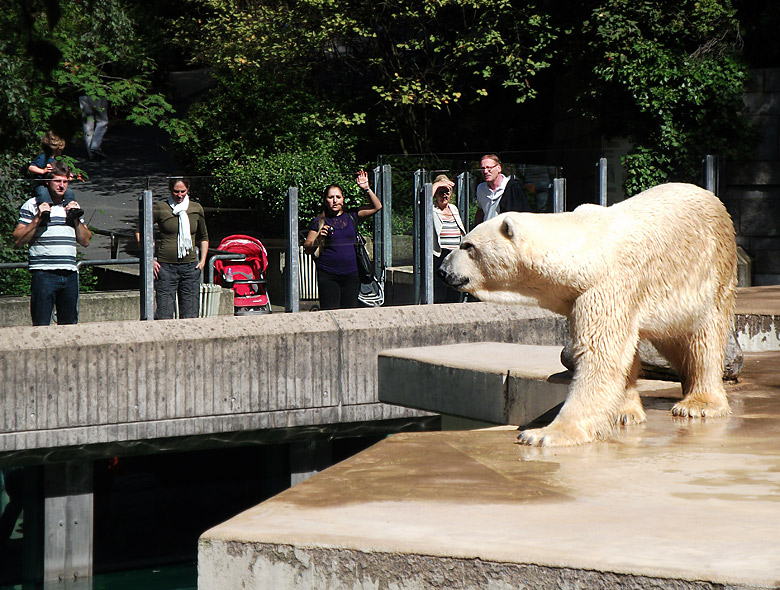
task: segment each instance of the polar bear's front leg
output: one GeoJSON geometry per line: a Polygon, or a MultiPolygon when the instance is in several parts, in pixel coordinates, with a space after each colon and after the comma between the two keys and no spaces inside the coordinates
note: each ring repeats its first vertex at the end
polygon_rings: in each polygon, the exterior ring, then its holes
{"type": "Polygon", "coordinates": [[[631,308],[620,308],[620,298],[591,293],[580,297],[570,318],[576,363],[576,368],[565,403],[555,420],[547,427],[523,431],[518,437],[519,444],[539,446],[571,446],[608,438],[618,422],[641,422],[645,420],[645,414],[634,385],[638,368],[636,351],[639,338],[637,320],[631,316],[631,308]]]}
{"type": "Polygon", "coordinates": [[[547,427],[525,430],[517,437],[520,444],[535,446],[571,446],[583,444],[609,437],[615,427],[619,410],[624,408],[623,404],[625,389],[624,377],[613,384],[607,379],[600,379],[597,383],[583,377],[582,365],[586,363],[581,359],[576,371],[565,403],[555,420],[547,427]]]}
{"type": "Polygon", "coordinates": [[[517,438],[518,444],[532,446],[555,447],[580,445],[594,440],[587,432],[578,428],[576,424],[572,424],[567,427],[562,428],[560,424],[554,427],[552,423],[550,426],[542,428],[525,430],[520,433],[517,438]]]}

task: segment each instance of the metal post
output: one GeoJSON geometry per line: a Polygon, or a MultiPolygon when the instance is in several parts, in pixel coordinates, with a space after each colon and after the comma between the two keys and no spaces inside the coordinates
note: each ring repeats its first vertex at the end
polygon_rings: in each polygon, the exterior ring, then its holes
{"type": "Polygon", "coordinates": [[[469,206],[471,198],[471,174],[467,171],[457,175],[457,205],[462,219],[466,225],[466,231],[470,230],[469,223],[470,223],[469,206]]]}
{"type": "Polygon", "coordinates": [[[288,224],[286,229],[287,237],[287,244],[285,265],[286,287],[286,292],[285,311],[294,313],[299,311],[299,248],[298,225],[298,189],[294,186],[288,187],[286,203],[287,205],[287,214],[288,224]]]}
{"type": "Polygon", "coordinates": [[[391,165],[385,164],[382,168],[381,180],[382,184],[382,195],[383,211],[387,208],[387,212],[382,218],[384,241],[382,245],[383,253],[383,263],[384,265],[380,271],[393,265],[392,230],[392,169],[391,165]]]}
{"type": "Polygon", "coordinates": [[[153,205],[152,201],[153,195],[147,184],[147,188],[139,199],[139,224],[142,252],[140,259],[141,293],[140,302],[140,320],[154,321],[154,279],[153,264],[154,248],[152,211],[153,205]]]}
{"type": "Polygon", "coordinates": [[[704,160],[705,172],[705,188],[717,195],[718,191],[718,174],[717,157],[712,155],[707,155],[704,160]]]}
{"type": "Polygon", "coordinates": [[[420,284],[421,252],[420,250],[421,234],[420,207],[420,195],[423,189],[423,183],[424,169],[417,169],[414,174],[413,217],[413,283],[414,303],[418,305],[421,301],[420,284]]]}
{"type": "Polygon", "coordinates": [[[607,197],[607,158],[600,158],[597,166],[598,170],[597,185],[597,194],[598,204],[605,207],[608,206],[607,197]]]}
{"type": "Polygon", "coordinates": [[[383,206],[378,215],[374,217],[374,267],[375,276],[381,279],[383,270],[392,265],[392,197],[390,176],[391,168],[388,164],[374,168],[374,189],[383,206]]]}
{"type": "Polygon", "coordinates": [[[373,169],[374,177],[373,188],[380,201],[383,203],[383,207],[373,219],[374,228],[373,251],[374,272],[377,277],[381,277],[380,270],[384,262],[384,251],[383,244],[385,239],[383,218],[387,213],[387,209],[384,202],[381,179],[381,167],[378,166],[373,169]]]}
{"type": "Polygon", "coordinates": [[[555,213],[560,213],[566,210],[566,178],[553,178],[553,204],[555,213]]]}
{"type": "Polygon", "coordinates": [[[423,239],[422,246],[421,266],[422,270],[421,276],[423,288],[422,298],[422,302],[426,304],[434,304],[433,281],[433,198],[432,183],[424,183],[422,207],[421,205],[422,230],[421,235],[423,239]]]}

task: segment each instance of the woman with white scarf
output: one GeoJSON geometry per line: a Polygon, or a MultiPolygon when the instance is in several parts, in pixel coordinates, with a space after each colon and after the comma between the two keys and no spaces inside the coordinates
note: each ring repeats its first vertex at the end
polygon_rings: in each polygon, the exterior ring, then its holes
{"type": "Polygon", "coordinates": [[[199,317],[199,295],[202,270],[206,264],[209,243],[204,211],[200,204],[189,199],[190,180],[178,177],[169,179],[169,188],[171,195],[166,201],[156,203],[153,210],[153,220],[159,227],[159,236],[156,242],[156,257],[153,264],[155,279],[156,303],[155,319],[173,319],[177,295],[178,297],[180,318],[188,318],[199,317]],[[194,248],[195,243],[199,248],[199,252],[194,248]]]}

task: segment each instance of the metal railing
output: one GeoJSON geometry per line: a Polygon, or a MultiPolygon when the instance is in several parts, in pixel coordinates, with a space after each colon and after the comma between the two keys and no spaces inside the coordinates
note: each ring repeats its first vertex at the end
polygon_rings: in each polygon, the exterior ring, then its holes
{"type": "MultiPolygon", "coordinates": [[[[430,170],[422,168],[413,171],[403,170],[382,161],[373,171],[373,187],[384,205],[374,218],[373,255],[376,277],[384,277],[386,269],[398,264],[411,266],[413,274],[413,303],[431,303],[433,298],[432,247],[432,179],[439,173],[445,173],[456,182],[458,207],[467,230],[471,230],[470,223],[476,197],[476,187],[482,179],[462,159],[459,165],[444,169],[430,170]],[[400,243],[405,242],[393,233],[393,210],[396,206],[412,213],[411,228],[406,243],[411,246],[409,254],[394,252],[394,237],[400,243]]],[[[137,214],[141,253],[138,257],[119,258],[121,240],[136,240],[136,233],[130,230],[106,230],[89,226],[93,233],[109,237],[111,258],[79,260],[78,268],[89,266],[139,265],[141,280],[141,317],[150,321],[154,316],[153,258],[152,188],[162,191],[168,179],[145,178],[145,187],[138,198],[137,214]]],[[[316,270],[311,257],[300,252],[298,188],[292,185],[287,191],[286,206],[286,244],[284,252],[285,309],[290,312],[298,311],[300,301],[317,298],[316,270]]],[[[533,210],[537,212],[561,212],[567,210],[567,183],[559,167],[504,163],[504,172],[519,179],[525,187],[533,210]]],[[[608,167],[608,159],[601,157],[596,164],[596,186],[592,202],[607,206],[625,198],[616,190],[614,169],[608,167]]],[[[707,155],[702,162],[703,185],[717,194],[719,181],[717,157],[707,155]]],[[[0,270],[26,268],[27,262],[0,263],[0,270]]],[[[214,283],[213,256],[208,269],[207,283],[214,283]]],[[[210,178],[200,178],[204,188],[209,184],[210,178]]],[[[221,255],[228,253],[210,249],[210,254],[221,255]]]]}

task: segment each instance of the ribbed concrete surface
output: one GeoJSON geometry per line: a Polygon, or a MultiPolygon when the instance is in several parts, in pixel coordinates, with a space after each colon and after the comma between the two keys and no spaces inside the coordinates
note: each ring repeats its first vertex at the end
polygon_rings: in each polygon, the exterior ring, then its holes
{"type": "Polygon", "coordinates": [[[418,411],[381,404],[377,399],[376,358],[380,349],[487,340],[561,345],[567,327],[564,318],[537,309],[476,303],[467,305],[420,306],[239,317],[221,317],[174,321],[102,323],[44,327],[0,328],[0,452],[251,430],[381,420],[423,415],[418,411]]]}
{"type": "Polygon", "coordinates": [[[394,435],[389,439],[203,534],[199,551],[199,587],[205,589],[405,589],[692,588],[780,588],[780,353],[747,354],[745,368],[739,384],[728,386],[733,416],[705,422],[671,418],[669,410],[680,394],[679,385],[664,384],[659,392],[642,394],[649,417],[646,425],[626,428],[609,441],[565,449],[542,449],[517,446],[515,429],[394,435]]]}

